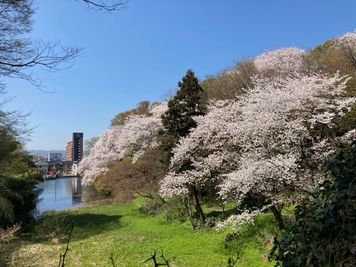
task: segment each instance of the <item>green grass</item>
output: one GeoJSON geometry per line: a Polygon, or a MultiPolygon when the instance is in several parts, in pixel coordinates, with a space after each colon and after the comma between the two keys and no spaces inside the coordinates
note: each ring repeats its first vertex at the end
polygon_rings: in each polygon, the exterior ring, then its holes
{"type": "Polygon", "coordinates": [[[204,229],[194,232],[188,222],[183,224],[167,222],[164,215],[152,216],[144,215],[139,212],[140,203],[99,205],[64,212],[48,213],[43,222],[27,233],[21,234],[12,246],[15,251],[11,254],[12,266],[58,266],[59,256],[64,251],[71,223],[75,224],[66,260],[66,266],[112,266],[109,258],[112,254],[117,266],[153,266],[152,261],[144,263],[156,249],[159,257],[162,248],[165,257],[169,259],[171,266],[227,266],[227,260],[229,256],[238,257],[238,262],[235,266],[273,266],[273,263],[268,262],[267,257],[272,244],[273,236],[276,230],[272,216],[268,213],[257,218],[254,225],[246,225],[241,229],[237,239],[226,243],[225,238],[229,231],[218,232],[214,229],[204,229]]]}

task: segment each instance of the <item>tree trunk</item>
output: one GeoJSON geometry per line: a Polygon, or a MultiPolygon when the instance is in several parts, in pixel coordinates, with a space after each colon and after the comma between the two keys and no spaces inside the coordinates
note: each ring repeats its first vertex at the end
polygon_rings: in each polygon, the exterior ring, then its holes
{"type": "Polygon", "coordinates": [[[200,223],[203,224],[205,223],[205,216],[200,204],[197,191],[195,187],[196,186],[191,186],[191,195],[193,204],[196,211],[198,215],[200,223]]]}
{"type": "Polygon", "coordinates": [[[278,207],[274,206],[273,207],[272,205],[271,210],[275,218],[276,222],[277,225],[280,230],[285,229],[285,227],[282,216],[281,211],[282,209],[278,207]]]}
{"type": "Polygon", "coordinates": [[[159,199],[161,200],[162,204],[166,203],[165,199],[160,195],[158,194],[159,199]]]}

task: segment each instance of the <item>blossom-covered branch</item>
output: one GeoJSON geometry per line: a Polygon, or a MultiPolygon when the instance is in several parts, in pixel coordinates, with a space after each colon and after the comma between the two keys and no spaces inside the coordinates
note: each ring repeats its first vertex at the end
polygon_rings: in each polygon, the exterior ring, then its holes
{"type": "Polygon", "coordinates": [[[89,155],[80,162],[79,171],[83,178],[83,184],[88,185],[95,181],[96,178],[105,173],[112,164],[122,159],[126,156],[132,156],[134,160],[137,160],[142,153],[143,149],[157,145],[155,137],[158,131],[161,127],[161,116],[165,111],[167,107],[166,103],[162,103],[154,106],[150,111],[150,116],[138,115],[129,116],[124,125],[115,126],[103,133],[95,144],[91,150],[89,155]]]}

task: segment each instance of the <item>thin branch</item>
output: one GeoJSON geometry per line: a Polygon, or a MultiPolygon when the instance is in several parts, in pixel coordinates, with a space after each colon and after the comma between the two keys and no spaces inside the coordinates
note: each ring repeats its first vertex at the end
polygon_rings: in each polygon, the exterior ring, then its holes
{"type": "Polygon", "coordinates": [[[161,247],[161,257],[164,261],[164,264],[162,264],[169,267],[169,262],[164,256],[163,250],[161,247]]]}
{"type": "Polygon", "coordinates": [[[111,258],[109,258],[111,262],[113,267],[116,267],[113,256],[113,254],[112,252],[110,257],[111,258]]]}
{"type": "Polygon", "coordinates": [[[118,0],[106,1],[100,0],[102,1],[86,0],[81,0],[86,3],[88,3],[87,4],[103,10],[110,11],[110,12],[113,11],[121,10],[126,8],[126,4],[128,3],[128,0],[118,0]]]}
{"type": "Polygon", "coordinates": [[[21,56],[15,59],[11,58],[7,58],[0,56],[0,75],[16,78],[20,78],[28,81],[35,86],[39,88],[42,86],[40,80],[35,78],[28,70],[34,67],[38,66],[46,69],[53,72],[70,68],[73,64],[75,58],[79,56],[81,49],[68,47],[64,47],[58,42],[54,43],[48,43],[35,45],[31,50],[25,51],[21,54],[21,56]]]}
{"type": "Polygon", "coordinates": [[[171,266],[169,265],[169,261],[165,258],[163,253],[163,249],[161,249],[161,257],[164,261],[164,263],[159,263],[157,260],[156,254],[157,254],[155,250],[154,253],[150,258],[149,258],[145,261],[143,262],[145,263],[152,260],[154,264],[154,267],[163,266],[169,266],[167,267],[171,266]]]}
{"type": "Polygon", "coordinates": [[[65,265],[65,258],[67,254],[67,253],[69,250],[69,245],[73,229],[74,229],[74,222],[73,224],[72,222],[71,227],[68,239],[66,244],[66,248],[63,254],[60,254],[60,259],[58,267],[64,267],[65,265]]]}

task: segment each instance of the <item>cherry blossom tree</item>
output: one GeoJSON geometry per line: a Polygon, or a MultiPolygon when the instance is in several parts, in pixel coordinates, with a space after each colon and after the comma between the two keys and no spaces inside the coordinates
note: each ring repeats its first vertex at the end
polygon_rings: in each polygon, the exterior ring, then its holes
{"type": "Polygon", "coordinates": [[[226,101],[218,101],[210,105],[209,112],[206,116],[195,117],[198,127],[186,137],[180,139],[179,145],[173,149],[173,157],[171,161],[170,171],[163,180],[160,189],[160,194],[165,197],[175,197],[184,198],[193,195],[197,196],[193,200],[196,211],[200,217],[204,218],[202,209],[194,202],[199,202],[197,195],[192,193],[191,190],[205,191],[208,188],[213,191],[220,182],[218,174],[224,169],[229,170],[230,163],[235,163],[232,159],[234,153],[234,149],[228,150],[226,144],[232,137],[227,130],[227,127],[229,118],[225,116],[223,107],[226,101]]]}
{"type": "Polygon", "coordinates": [[[271,71],[278,74],[286,74],[299,73],[305,71],[305,66],[303,58],[305,54],[305,51],[297,48],[289,47],[291,48],[285,48],[279,49],[272,51],[266,52],[257,57],[254,61],[256,67],[258,71],[263,72],[269,72],[271,71]]]}
{"type": "Polygon", "coordinates": [[[335,39],[334,46],[337,48],[339,48],[347,59],[350,60],[354,67],[356,67],[356,31],[352,32],[349,32],[335,39]]]}
{"type": "Polygon", "coordinates": [[[162,103],[154,106],[150,111],[150,115],[133,115],[128,117],[124,125],[115,126],[103,133],[90,151],[89,155],[82,160],[79,167],[79,172],[83,177],[82,182],[84,185],[88,185],[94,182],[97,177],[106,173],[111,165],[127,156],[131,156],[133,161],[137,160],[142,155],[145,148],[154,147],[157,145],[156,138],[157,131],[162,128],[161,119],[161,115],[166,111],[167,107],[166,103],[162,103]]]}
{"type": "Polygon", "coordinates": [[[186,137],[181,140],[179,146],[175,148],[171,166],[171,170],[162,182],[161,191],[162,196],[181,197],[188,193],[191,184],[202,187],[219,184],[217,188],[220,198],[226,201],[234,200],[239,204],[251,199],[260,201],[249,211],[261,211],[265,208],[271,208],[275,215],[280,227],[284,227],[280,215],[280,206],[289,201],[296,201],[299,195],[294,192],[309,192],[323,177],[317,175],[322,162],[332,151],[332,144],[330,139],[311,135],[312,130],[317,126],[334,127],[333,120],[336,116],[343,116],[344,113],[356,99],[342,96],[349,78],[337,74],[332,77],[328,77],[320,74],[304,75],[294,73],[290,76],[254,77],[253,87],[235,101],[221,101],[210,107],[210,111],[206,116],[196,118],[198,126],[186,137]],[[181,172],[179,166],[189,160],[194,168],[181,172]]]}

